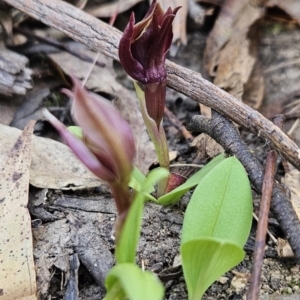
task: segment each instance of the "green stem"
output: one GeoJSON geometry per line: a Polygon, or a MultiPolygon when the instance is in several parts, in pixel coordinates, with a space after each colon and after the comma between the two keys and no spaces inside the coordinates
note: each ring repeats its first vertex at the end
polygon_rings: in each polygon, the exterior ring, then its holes
{"type": "Polygon", "coordinates": [[[131,204],[131,195],[129,191],[128,184],[123,185],[125,184],[118,182],[113,182],[109,183],[112,193],[114,199],[116,204],[117,212],[118,210],[118,215],[115,227],[115,231],[116,241],[118,241],[120,234],[122,228],[131,204]]]}
{"type": "Polygon", "coordinates": [[[107,293],[104,299],[102,300],[110,300],[121,299],[125,299],[126,296],[119,282],[116,282],[110,289],[107,293]]]}
{"type": "MultiPolygon", "coordinates": [[[[156,123],[153,119],[149,117],[146,106],[145,95],[141,89],[135,81],[134,83],[135,87],[139,101],[140,105],[141,112],[149,135],[155,147],[155,148],[160,166],[169,170],[170,163],[169,158],[169,154],[167,141],[165,133],[162,124],[162,120],[158,128],[156,123]]],[[[158,186],[157,197],[159,197],[165,194],[166,186],[167,188],[168,178],[166,178],[158,182],[158,186]]]]}

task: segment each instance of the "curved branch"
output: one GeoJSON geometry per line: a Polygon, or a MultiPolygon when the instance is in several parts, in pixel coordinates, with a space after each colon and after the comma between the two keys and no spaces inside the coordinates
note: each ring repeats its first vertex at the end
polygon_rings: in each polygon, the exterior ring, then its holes
{"type": "MultiPolygon", "coordinates": [[[[252,109],[232,96],[206,80],[202,78],[201,74],[195,72],[167,61],[168,81],[168,86],[198,102],[206,105],[210,107],[239,124],[248,128],[253,132],[272,142],[274,146],[281,154],[287,160],[300,170],[300,150],[294,142],[270,121],[265,118],[258,112],[252,109]]],[[[101,52],[118,61],[118,46],[121,35],[120,31],[67,3],[59,0],[3,0],[6,2],[45,24],[57,29],[63,32],[73,39],[86,45],[91,49],[101,52]]]]}

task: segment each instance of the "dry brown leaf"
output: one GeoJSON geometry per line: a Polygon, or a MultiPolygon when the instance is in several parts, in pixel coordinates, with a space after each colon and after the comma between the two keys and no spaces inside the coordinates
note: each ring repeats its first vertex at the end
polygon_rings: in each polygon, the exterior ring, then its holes
{"type": "MultiPolygon", "coordinates": [[[[177,14],[173,22],[173,32],[174,34],[173,41],[180,41],[183,45],[187,45],[186,26],[186,21],[188,9],[188,0],[161,0],[160,2],[162,6],[165,10],[169,7],[174,8],[180,6],[182,7],[177,14]]],[[[88,13],[96,17],[110,17],[116,13],[121,13],[129,9],[135,5],[144,0],[125,0],[127,1],[118,0],[111,3],[104,4],[96,6],[89,6],[84,10],[88,13]]],[[[149,1],[151,4],[152,0],[149,1]]]]}
{"type": "MultiPolygon", "coordinates": [[[[86,83],[86,87],[90,90],[98,92],[103,92],[117,98],[113,101],[122,115],[130,125],[133,131],[135,139],[137,152],[135,162],[136,166],[145,174],[147,173],[150,166],[157,157],[155,151],[154,146],[149,137],[138,106],[136,94],[126,89],[116,81],[116,76],[113,67],[113,60],[101,54],[99,54],[98,62],[105,62],[106,66],[104,69],[95,65],[86,83]]],[[[91,64],[83,61],[66,52],[60,52],[60,53],[48,55],[66,74],[72,73],[77,77],[81,79],[85,78],[91,68],[91,64]]],[[[95,57],[96,53],[82,47],[78,48],[78,44],[73,46],[78,50],[91,57],[95,57]]]]}
{"type": "Polygon", "coordinates": [[[291,201],[294,209],[300,221],[300,174],[299,170],[296,169],[291,171],[290,172],[285,174],[284,178],[282,180],[283,183],[288,186],[289,189],[291,194],[291,201]]]}
{"type": "Polygon", "coordinates": [[[160,2],[164,10],[166,10],[170,7],[173,9],[179,6],[181,6],[180,10],[177,13],[175,18],[173,22],[173,42],[179,41],[184,45],[188,44],[187,43],[186,26],[186,22],[188,10],[188,0],[161,0],[160,2]]]}
{"type": "Polygon", "coordinates": [[[238,99],[242,99],[244,88],[252,72],[256,59],[256,49],[253,42],[248,37],[250,26],[263,15],[264,9],[251,6],[246,0],[240,1],[234,1],[230,0],[225,2],[219,17],[208,39],[205,55],[206,66],[211,76],[215,76],[214,80],[214,84],[227,91],[238,99]]]}
{"type": "MultiPolygon", "coordinates": [[[[112,59],[106,57],[102,54],[99,54],[98,62],[105,63],[105,67],[94,66],[85,84],[86,88],[95,92],[103,92],[109,94],[114,94],[114,89],[115,85],[120,86],[116,81],[115,76],[112,69],[112,59]]],[[[57,53],[47,54],[50,58],[65,74],[70,75],[72,74],[76,77],[80,79],[84,79],[89,72],[92,64],[89,62],[83,61],[79,58],[78,58],[67,52],[62,51],[57,53]]],[[[75,50],[82,54],[84,54],[95,60],[97,53],[89,50],[85,47],[77,43],[72,43],[70,46],[75,50]]]]}
{"type": "MultiPolygon", "coordinates": [[[[288,132],[288,136],[300,147],[300,118],[297,118],[288,132]]],[[[300,105],[300,104],[296,105],[292,106],[294,107],[290,109],[291,113],[293,111],[299,111],[300,105]]]]}
{"type": "Polygon", "coordinates": [[[208,71],[211,76],[215,76],[215,69],[218,64],[218,60],[219,52],[226,43],[230,38],[234,25],[236,18],[247,2],[247,0],[242,0],[238,1],[232,0],[228,0],[222,4],[222,8],[217,20],[216,21],[212,30],[207,38],[206,47],[205,51],[204,58],[205,65],[208,71]]]}
{"type": "MultiPolygon", "coordinates": [[[[300,221],[300,174],[299,170],[295,169],[285,174],[284,178],[282,178],[282,182],[289,188],[291,196],[291,199],[292,205],[300,221]]],[[[294,257],[294,254],[288,241],[283,239],[278,238],[278,242],[277,249],[278,255],[281,257],[287,258],[294,257]]]]}
{"type": "Polygon", "coordinates": [[[253,46],[253,42],[247,38],[249,28],[262,14],[262,9],[252,7],[247,4],[241,12],[235,25],[232,29],[232,34],[229,40],[220,53],[218,62],[217,73],[213,83],[227,91],[238,99],[241,99],[244,91],[244,84],[246,84],[250,76],[256,60],[256,50],[253,46]]]}
{"type": "Polygon", "coordinates": [[[292,250],[290,245],[287,240],[279,238],[278,237],[277,243],[278,241],[277,248],[277,252],[279,257],[286,258],[290,258],[294,257],[294,255],[293,250],[292,250]]]}
{"type": "Polygon", "coordinates": [[[243,102],[251,107],[256,110],[261,107],[262,102],[264,97],[264,93],[265,89],[263,71],[260,62],[257,61],[254,66],[252,73],[248,81],[244,86],[243,98],[243,102]]]}
{"type": "Polygon", "coordinates": [[[109,3],[103,4],[96,6],[90,6],[86,7],[85,11],[90,14],[96,17],[110,17],[116,13],[121,13],[129,9],[138,3],[145,0],[125,0],[127,1],[119,0],[115,0],[117,1],[112,1],[109,3]]]}
{"type": "MultiPolygon", "coordinates": [[[[30,169],[30,177],[29,182],[36,187],[58,189],[77,189],[98,186],[102,184],[97,177],[96,177],[84,167],[82,163],[78,160],[67,146],[61,143],[45,138],[34,136],[33,138],[31,154],[32,154],[32,161],[30,169]]],[[[21,134],[20,130],[8,126],[0,125],[0,161],[4,161],[9,152],[9,149],[13,146],[16,139],[21,134]]]]}
{"type": "Polygon", "coordinates": [[[203,133],[202,133],[195,137],[193,141],[190,145],[192,147],[196,147],[198,144],[202,150],[200,151],[204,151],[203,157],[207,156],[206,155],[206,153],[209,157],[213,158],[215,157],[221,153],[225,152],[224,151],[223,147],[220,145],[213,139],[209,136],[203,133]]]}
{"type": "Polygon", "coordinates": [[[211,108],[207,106],[200,103],[199,105],[201,113],[201,115],[207,118],[211,118],[211,108]]]}
{"type": "Polygon", "coordinates": [[[1,247],[0,254],[1,267],[0,274],[0,294],[2,300],[21,299],[36,300],[36,287],[35,270],[33,256],[31,222],[27,207],[28,199],[29,177],[29,168],[31,160],[31,148],[32,134],[35,122],[31,121],[20,136],[15,138],[13,142],[14,146],[8,145],[4,145],[10,150],[2,161],[0,189],[0,243],[1,247]]]}

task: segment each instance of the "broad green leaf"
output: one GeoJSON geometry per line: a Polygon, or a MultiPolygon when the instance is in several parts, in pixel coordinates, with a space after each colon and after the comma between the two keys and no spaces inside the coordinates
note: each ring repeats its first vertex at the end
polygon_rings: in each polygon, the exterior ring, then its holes
{"type": "Polygon", "coordinates": [[[226,159],[225,158],[224,154],[220,154],[220,155],[213,159],[200,170],[190,177],[185,183],[168,193],[162,196],[158,199],[158,203],[164,205],[174,204],[190,189],[194,187],[208,174],[221,162],[226,159]]]}
{"type": "Polygon", "coordinates": [[[138,241],[140,233],[142,213],[145,199],[145,191],[149,191],[152,186],[163,178],[167,177],[170,173],[164,168],[156,168],[148,174],[145,181],[141,185],[140,192],[136,192],[136,194],[128,212],[127,216],[122,229],[119,240],[116,246],[116,257],[117,263],[135,263],[135,254],[138,241]]]}
{"type": "Polygon", "coordinates": [[[243,247],[248,237],[250,231],[252,219],[252,197],[250,184],[245,169],[236,157],[231,157],[222,161],[205,176],[200,182],[193,194],[189,204],[186,210],[182,232],[182,244],[195,239],[209,237],[213,237],[233,242],[243,247]]]}
{"type": "Polygon", "coordinates": [[[69,126],[67,129],[75,136],[82,140],[83,138],[83,132],[81,127],[77,126],[69,126]]]}
{"type": "Polygon", "coordinates": [[[117,265],[111,269],[105,281],[105,285],[108,292],[104,300],[127,300],[125,299],[134,300],[160,300],[164,298],[164,288],[162,284],[154,274],[148,271],[142,271],[137,265],[130,263],[123,263],[117,265]]]}
{"type": "Polygon", "coordinates": [[[238,245],[229,241],[212,238],[203,238],[189,241],[181,245],[181,251],[182,263],[184,275],[187,285],[189,300],[199,300],[210,285],[223,274],[243,260],[244,256],[244,250],[238,245]]]}

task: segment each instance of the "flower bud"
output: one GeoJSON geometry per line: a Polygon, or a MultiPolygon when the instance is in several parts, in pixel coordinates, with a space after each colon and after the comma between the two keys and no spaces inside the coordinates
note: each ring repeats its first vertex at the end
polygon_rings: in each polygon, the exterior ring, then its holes
{"type": "Polygon", "coordinates": [[[171,45],[173,36],[172,27],[173,20],[180,6],[173,10],[170,7],[165,13],[160,4],[154,0],[142,21],[135,24],[135,18],[133,12],[125,29],[119,45],[119,56],[122,66],[129,75],[143,85],[144,89],[148,114],[156,123],[159,128],[164,112],[166,88],[166,79],[167,75],[165,65],[166,55],[171,45]]]}
{"type": "Polygon", "coordinates": [[[128,185],[133,165],[133,161],[135,154],[135,147],[133,134],[129,125],[109,101],[100,96],[90,93],[83,87],[78,79],[72,78],[74,85],[73,91],[63,89],[63,92],[73,98],[72,113],[75,122],[81,127],[83,135],[81,139],[72,134],[61,122],[47,111],[43,111],[45,116],[61,135],[65,141],[79,159],[97,176],[101,179],[108,182],[112,190],[115,199],[118,212],[124,219],[131,203],[131,196],[129,192],[128,185]]]}

